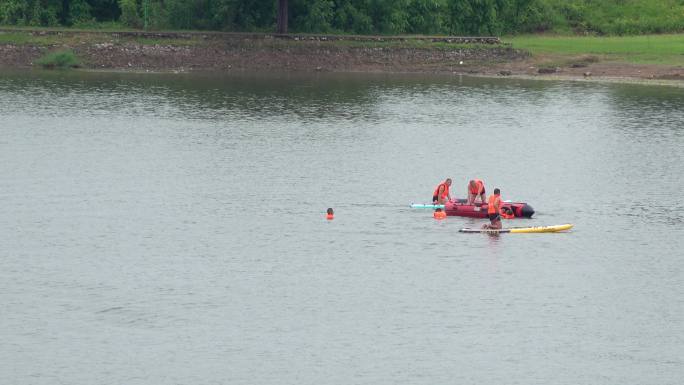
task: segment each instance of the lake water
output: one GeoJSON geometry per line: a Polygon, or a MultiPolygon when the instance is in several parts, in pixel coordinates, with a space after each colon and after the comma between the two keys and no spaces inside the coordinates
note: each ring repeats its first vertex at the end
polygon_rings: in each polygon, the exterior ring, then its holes
{"type": "Polygon", "coordinates": [[[684,88],[398,75],[163,75],[3,72],[0,83],[0,384],[273,384],[427,384],[681,384],[684,377],[684,161],[684,88]],[[531,220],[505,221],[506,226],[575,223],[574,231],[558,234],[461,235],[459,228],[481,226],[486,221],[453,217],[436,222],[429,211],[409,209],[410,202],[428,202],[436,185],[447,176],[453,178],[452,195],[462,196],[468,179],[481,177],[489,190],[499,186],[503,198],[528,202],[538,211],[531,220]],[[335,208],[335,221],[324,220],[326,207],[335,208]]]}

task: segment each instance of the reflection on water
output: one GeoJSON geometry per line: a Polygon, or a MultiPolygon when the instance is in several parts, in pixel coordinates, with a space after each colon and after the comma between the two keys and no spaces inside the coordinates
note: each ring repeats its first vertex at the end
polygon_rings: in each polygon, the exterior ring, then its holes
{"type": "Polygon", "coordinates": [[[0,222],[0,295],[5,305],[0,361],[13,363],[13,370],[0,370],[0,382],[19,384],[51,383],[92,384],[107,378],[116,383],[376,384],[417,383],[676,384],[683,375],[682,344],[675,337],[684,333],[681,204],[684,90],[673,88],[453,77],[318,74],[314,75],[150,75],[67,72],[0,73],[0,196],[4,209],[0,222]],[[453,196],[463,196],[467,180],[479,176],[489,188],[501,187],[503,198],[529,202],[538,212],[532,220],[506,221],[506,226],[576,224],[568,234],[459,234],[460,227],[480,227],[484,221],[457,217],[435,222],[429,211],[408,209],[411,202],[426,202],[435,185],[446,177],[454,178],[453,196]],[[325,208],[335,208],[335,221],[324,220],[325,208]]]}

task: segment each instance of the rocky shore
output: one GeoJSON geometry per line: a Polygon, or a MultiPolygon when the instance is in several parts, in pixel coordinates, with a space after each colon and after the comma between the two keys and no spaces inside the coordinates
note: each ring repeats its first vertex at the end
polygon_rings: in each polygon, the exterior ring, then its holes
{"type": "MultiPolygon", "coordinates": [[[[20,43],[0,43],[0,67],[25,68],[33,67],[39,58],[50,52],[69,49],[80,59],[83,68],[92,69],[151,71],[228,71],[251,70],[358,72],[466,72],[480,66],[524,59],[528,54],[503,45],[497,38],[426,37],[422,38],[406,37],[314,36],[251,34],[152,33],[120,32],[113,33],[73,32],[22,32],[31,36],[20,43]]],[[[17,35],[17,31],[0,31],[17,35]]]]}
{"type": "Polygon", "coordinates": [[[639,65],[601,61],[598,57],[580,56],[559,61],[543,57],[532,57],[527,51],[515,49],[494,37],[412,37],[242,34],[237,33],[114,32],[47,30],[32,30],[0,29],[0,68],[28,68],[37,67],[36,61],[50,52],[68,50],[74,53],[84,69],[146,72],[243,71],[438,73],[490,76],[590,80],[684,83],[684,68],[659,65],[639,65]]]}

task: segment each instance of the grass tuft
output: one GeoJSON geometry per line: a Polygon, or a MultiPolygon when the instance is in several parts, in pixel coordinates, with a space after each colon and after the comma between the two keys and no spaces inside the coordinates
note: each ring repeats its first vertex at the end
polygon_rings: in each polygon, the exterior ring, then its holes
{"type": "Polygon", "coordinates": [[[80,63],[73,51],[67,50],[49,53],[35,62],[40,65],[44,68],[53,69],[63,69],[76,68],[80,67],[80,63]]]}

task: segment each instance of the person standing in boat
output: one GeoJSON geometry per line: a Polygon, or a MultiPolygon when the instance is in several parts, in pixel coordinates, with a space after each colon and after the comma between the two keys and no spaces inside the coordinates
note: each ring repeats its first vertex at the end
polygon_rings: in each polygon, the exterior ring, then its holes
{"type": "Polygon", "coordinates": [[[467,192],[468,196],[467,203],[470,205],[475,204],[475,200],[479,197],[482,205],[486,202],[486,193],[484,183],[480,179],[469,180],[467,192]]]}
{"type": "Polygon", "coordinates": [[[438,185],[433,194],[433,204],[444,204],[451,199],[449,189],[452,183],[451,177],[446,179],[446,180],[438,185]]]}
{"type": "Polygon", "coordinates": [[[491,229],[501,229],[502,227],[501,219],[500,214],[501,204],[500,191],[499,187],[494,189],[494,194],[489,197],[487,201],[487,209],[488,217],[490,220],[490,225],[485,224],[482,228],[491,229]]]}

